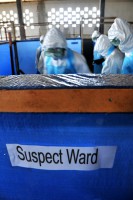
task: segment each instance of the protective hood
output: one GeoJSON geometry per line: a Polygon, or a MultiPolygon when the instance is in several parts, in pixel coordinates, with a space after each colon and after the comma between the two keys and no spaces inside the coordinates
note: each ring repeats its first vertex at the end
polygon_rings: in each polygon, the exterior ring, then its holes
{"type": "Polygon", "coordinates": [[[63,34],[59,29],[53,28],[49,30],[46,35],[44,39],[43,46],[45,48],[65,48],[66,50],[67,46],[67,43],[65,38],[63,34]]]}
{"type": "Polygon", "coordinates": [[[98,52],[98,53],[104,57],[106,57],[108,54],[109,49],[113,46],[110,42],[110,41],[106,35],[102,35],[97,39],[94,49],[94,51],[98,52]]]}
{"type": "Polygon", "coordinates": [[[108,37],[111,42],[114,38],[116,38],[120,40],[120,43],[119,48],[122,52],[126,53],[124,52],[131,52],[129,51],[133,50],[133,28],[126,20],[118,18],[117,17],[114,21],[114,22],[108,32],[108,37]]]}
{"type": "Polygon", "coordinates": [[[43,44],[44,36],[45,35],[41,35],[40,38],[40,43],[43,44]]]}
{"type": "Polygon", "coordinates": [[[101,35],[99,31],[95,30],[92,35],[92,39],[94,42],[97,37],[98,39],[100,35],[101,35]]]}

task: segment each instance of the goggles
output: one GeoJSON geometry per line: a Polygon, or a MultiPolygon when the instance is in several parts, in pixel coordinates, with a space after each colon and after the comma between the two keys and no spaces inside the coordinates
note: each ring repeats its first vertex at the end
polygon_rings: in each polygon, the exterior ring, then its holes
{"type": "Polygon", "coordinates": [[[94,42],[96,42],[98,38],[99,37],[93,37],[92,40],[94,42]]]}
{"type": "Polygon", "coordinates": [[[62,48],[49,48],[45,50],[44,55],[50,57],[57,58],[61,58],[65,56],[66,49],[62,48]]]}
{"type": "Polygon", "coordinates": [[[115,38],[110,42],[115,46],[119,46],[120,42],[120,40],[116,38],[115,38]]]}

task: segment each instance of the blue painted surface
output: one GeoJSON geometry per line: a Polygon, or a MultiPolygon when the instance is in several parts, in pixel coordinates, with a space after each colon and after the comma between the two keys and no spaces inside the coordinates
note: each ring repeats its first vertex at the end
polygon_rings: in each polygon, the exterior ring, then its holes
{"type": "Polygon", "coordinates": [[[133,158],[132,154],[133,150],[133,114],[69,114],[65,113],[49,114],[18,113],[20,114],[12,113],[0,113],[0,182],[0,199],[3,200],[68,200],[133,200],[133,158]],[[114,145],[118,146],[113,169],[102,169],[94,171],[53,171],[32,169],[17,167],[12,167],[9,158],[6,147],[6,143],[16,143],[29,145],[60,146],[93,146],[114,145]]]}
{"type": "Polygon", "coordinates": [[[76,38],[78,39],[67,39],[67,44],[69,48],[81,54],[82,52],[82,42],[81,38],[76,38]]]}
{"type": "Polygon", "coordinates": [[[26,74],[35,74],[37,73],[37,69],[35,67],[35,61],[36,55],[36,51],[40,44],[39,41],[20,41],[22,42],[17,42],[18,55],[19,61],[19,66],[22,71],[26,74]]]}
{"type": "Polygon", "coordinates": [[[11,63],[10,59],[10,55],[9,44],[0,44],[0,75],[12,75],[11,63]]]}

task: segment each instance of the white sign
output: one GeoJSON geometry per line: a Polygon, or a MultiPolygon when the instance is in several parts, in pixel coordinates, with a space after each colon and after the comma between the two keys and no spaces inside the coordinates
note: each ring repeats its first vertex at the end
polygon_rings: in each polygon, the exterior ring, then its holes
{"type": "Polygon", "coordinates": [[[7,148],[10,159],[12,166],[17,166],[22,167],[39,169],[52,170],[95,170],[101,168],[112,168],[113,166],[117,147],[115,146],[109,146],[87,147],[65,147],[59,146],[61,147],[53,146],[34,146],[30,145],[12,144],[6,144],[7,148]]]}

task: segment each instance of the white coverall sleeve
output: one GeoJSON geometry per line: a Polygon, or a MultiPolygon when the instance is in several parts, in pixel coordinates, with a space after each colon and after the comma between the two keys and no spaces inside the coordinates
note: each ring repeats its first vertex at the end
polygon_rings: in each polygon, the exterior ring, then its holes
{"type": "Polygon", "coordinates": [[[104,74],[111,74],[112,69],[113,65],[113,60],[109,57],[107,58],[106,59],[103,66],[101,73],[104,74]]]}
{"type": "Polygon", "coordinates": [[[91,73],[91,72],[88,65],[87,64],[86,60],[85,60],[84,56],[74,51],[73,50],[74,58],[74,65],[77,73],[91,73]]]}
{"type": "Polygon", "coordinates": [[[115,49],[113,53],[107,57],[104,63],[103,69],[102,70],[102,74],[121,74],[122,67],[124,56],[124,54],[117,49],[115,49]]]}

